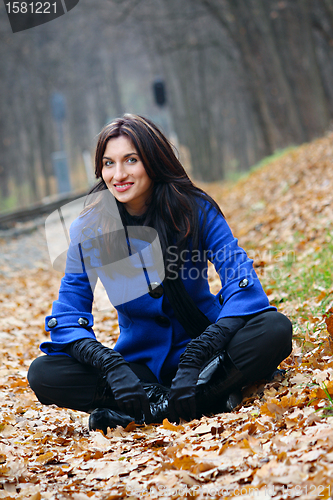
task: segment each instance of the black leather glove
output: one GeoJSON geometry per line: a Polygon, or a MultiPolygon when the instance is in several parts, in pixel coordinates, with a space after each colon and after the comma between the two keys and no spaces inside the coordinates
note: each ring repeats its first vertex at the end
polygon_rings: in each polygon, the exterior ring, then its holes
{"type": "Polygon", "coordinates": [[[103,345],[95,339],[84,338],[76,341],[68,345],[63,351],[68,354],[80,362],[94,367],[101,372],[105,376],[120,410],[133,417],[137,420],[141,420],[143,415],[147,422],[151,417],[149,402],[148,398],[139,379],[130,368],[129,365],[119,353],[103,345]]]}
{"type": "Polygon", "coordinates": [[[182,366],[178,368],[175,376],[172,382],[169,403],[169,412],[171,421],[178,422],[180,417],[188,421],[193,420],[196,416],[196,385],[200,369],[193,367],[182,366]]]}
{"type": "Polygon", "coordinates": [[[223,350],[237,331],[245,325],[246,319],[239,317],[218,319],[217,323],[211,325],[198,337],[190,341],[181,357],[178,369],[172,382],[170,396],[169,407],[171,420],[178,422],[179,417],[190,420],[196,417],[196,386],[199,374],[203,365],[219,351],[223,350]]]}
{"type": "Polygon", "coordinates": [[[138,422],[143,416],[147,423],[150,421],[151,417],[150,407],[148,398],[139,379],[130,368],[130,367],[124,364],[125,365],[118,366],[116,370],[112,370],[107,373],[106,379],[111,388],[112,392],[120,410],[129,415],[134,417],[138,422]]]}

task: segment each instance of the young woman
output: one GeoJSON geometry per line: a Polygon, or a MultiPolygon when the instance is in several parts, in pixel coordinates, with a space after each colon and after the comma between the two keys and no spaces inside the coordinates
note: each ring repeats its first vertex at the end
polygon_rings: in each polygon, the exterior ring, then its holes
{"type": "Polygon", "coordinates": [[[90,413],[89,428],[105,430],[118,424],[125,426],[134,419],[138,422],[159,422],[166,417],[173,421],[188,420],[212,412],[230,411],[241,402],[240,388],[248,383],[271,376],[280,362],[291,353],[292,328],[290,321],[271,306],[254,271],[251,261],[233,236],[219,207],[211,197],[192,183],[173,151],[169,142],[152,122],[139,116],[126,114],[105,127],[100,134],[96,150],[95,171],[98,183],[94,188],[84,211],[71,226],[71,242],[67,256],[66,274],[62,280],[58,299],[53,304],[52,315],[46,318],[46,329],[51,332],[51,342],[44,342],[40,348],[48,356],[41,356],[32,363],[28,376],[30,386],[43,404],[53,404],[90,413]],[[97,276],[102,281],[111,301],[118,311],[120,334],[114,350],[103,346],[93,333],[92,301],[97,276]],[[210,293],[207,275],[208,259],[212,262],[221,279],[222,288],[216,296],[210,293]]]}

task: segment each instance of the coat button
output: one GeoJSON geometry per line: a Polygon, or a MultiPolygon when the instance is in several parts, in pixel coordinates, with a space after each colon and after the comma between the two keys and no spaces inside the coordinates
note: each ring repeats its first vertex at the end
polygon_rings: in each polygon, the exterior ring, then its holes
{"type": "Polygon", "coordinates": [[[78,320],[78,324],[84,327],[88,325],[89,324],[89,320],[87,318],[81,317],[78,320]]]}
{"type": "Polygon", "coordinates": [[[149,285],[149,294],[152,298],[156,299],[161,298],[164,292],[162,285],[156,282],[154,282],[149,285]]]}
{"type": "Polygon", "coordinates": [[[48,321],[47,325],[49,328],[53,328],[53,327],[57,326],[58,322],[56,318],[52,318],[48,321]]]}
{"type": "Polygon", "coordinates": [[[245,288],[247,285],[248,287],[249,281],[247,278],[245,278],[243,279],[239,282],[239,287],[241,288],[245,288]]]}
{"type": "Polygon", "coordinates": [[[219,302],[222,307],[224,300],[224,299],[221,293],[219,296],[219,302]]]}
{"type": "Polygon", "coordinates": [[[170,321],[167,317],[163,316],[156,316],[155,319],[155,321],[159,326],[166,327],[170,326],[170,321]]]}

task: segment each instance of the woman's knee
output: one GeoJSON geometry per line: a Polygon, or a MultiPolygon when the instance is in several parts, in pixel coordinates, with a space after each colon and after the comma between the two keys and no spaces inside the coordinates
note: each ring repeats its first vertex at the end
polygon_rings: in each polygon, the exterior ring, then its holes
{"type": "Polygon", "coordinates": [[[35,393],[39,401],[43,404],[56,404],[57,406],[71,408],[83,411],[90,408],[98,387],[99,381],[99,374],[94,368],[80,363],[71,357],[63,355],[57,355],[53,356],[48,355],[40,357],[33,361],[28,372],[28,380],[31,388],[35,393]]]}
{"type": "Polygon", "coordinates": [[[44,394],[47,390],[55,388],[62,385],[66,385],[66,381],[70,378],[71,372],[75,369],[76,365],[82,366],[71,358],[67,356],[59,355],[52,356],[48,355],[42,355],[34,360],[30,366],[27,377],[31,388],[36,394],[44,394]]]}
{"type": "Polygon", "coordinates": [[[30,387],[33,391],[37,397],[40,402],[44,404],[50,404],[49,400],[46,396],[46,391],[45,389],[48,382],[48,374],[50,374],[50,370],[46,367],[48,360],[49,356],[42,356],[35,359],[30,366],[28,372],[27,377],[30,387]]]}
{"type": "Polygon", "coordinates": [[[29,384],[31,388],[35,393],[40,391],[42,384],[43,376],[44,368],[43,370],[44,359],[47,356],[42,356],[37,358],[32,362],[32,363],[29,368],[27,376],[29,384]]]}
{"type": "Polygon", "coordinates": [[[292,349],[292,323],[286,316],[279,312],[275,311],[270,312],[265,314],[264,320],[265,324],[265,329],[267,333],[267,341],[270,346],[281,349],[285,351],[285,357],[289,355],[292,349]]]}

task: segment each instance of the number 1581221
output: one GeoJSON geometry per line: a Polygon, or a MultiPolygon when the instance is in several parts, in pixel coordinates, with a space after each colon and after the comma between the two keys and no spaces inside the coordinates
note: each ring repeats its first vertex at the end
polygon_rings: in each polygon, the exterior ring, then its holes
{"type": "Polygon", "coordinates": [[[8,14],[23,14],[27,13],[36,14],[52,14],[56,13],[56,6],[57,6],[56,2],[52,3],[48,2],[23,2],[15,1],[6,3],[7,10],[8,14]]]}

